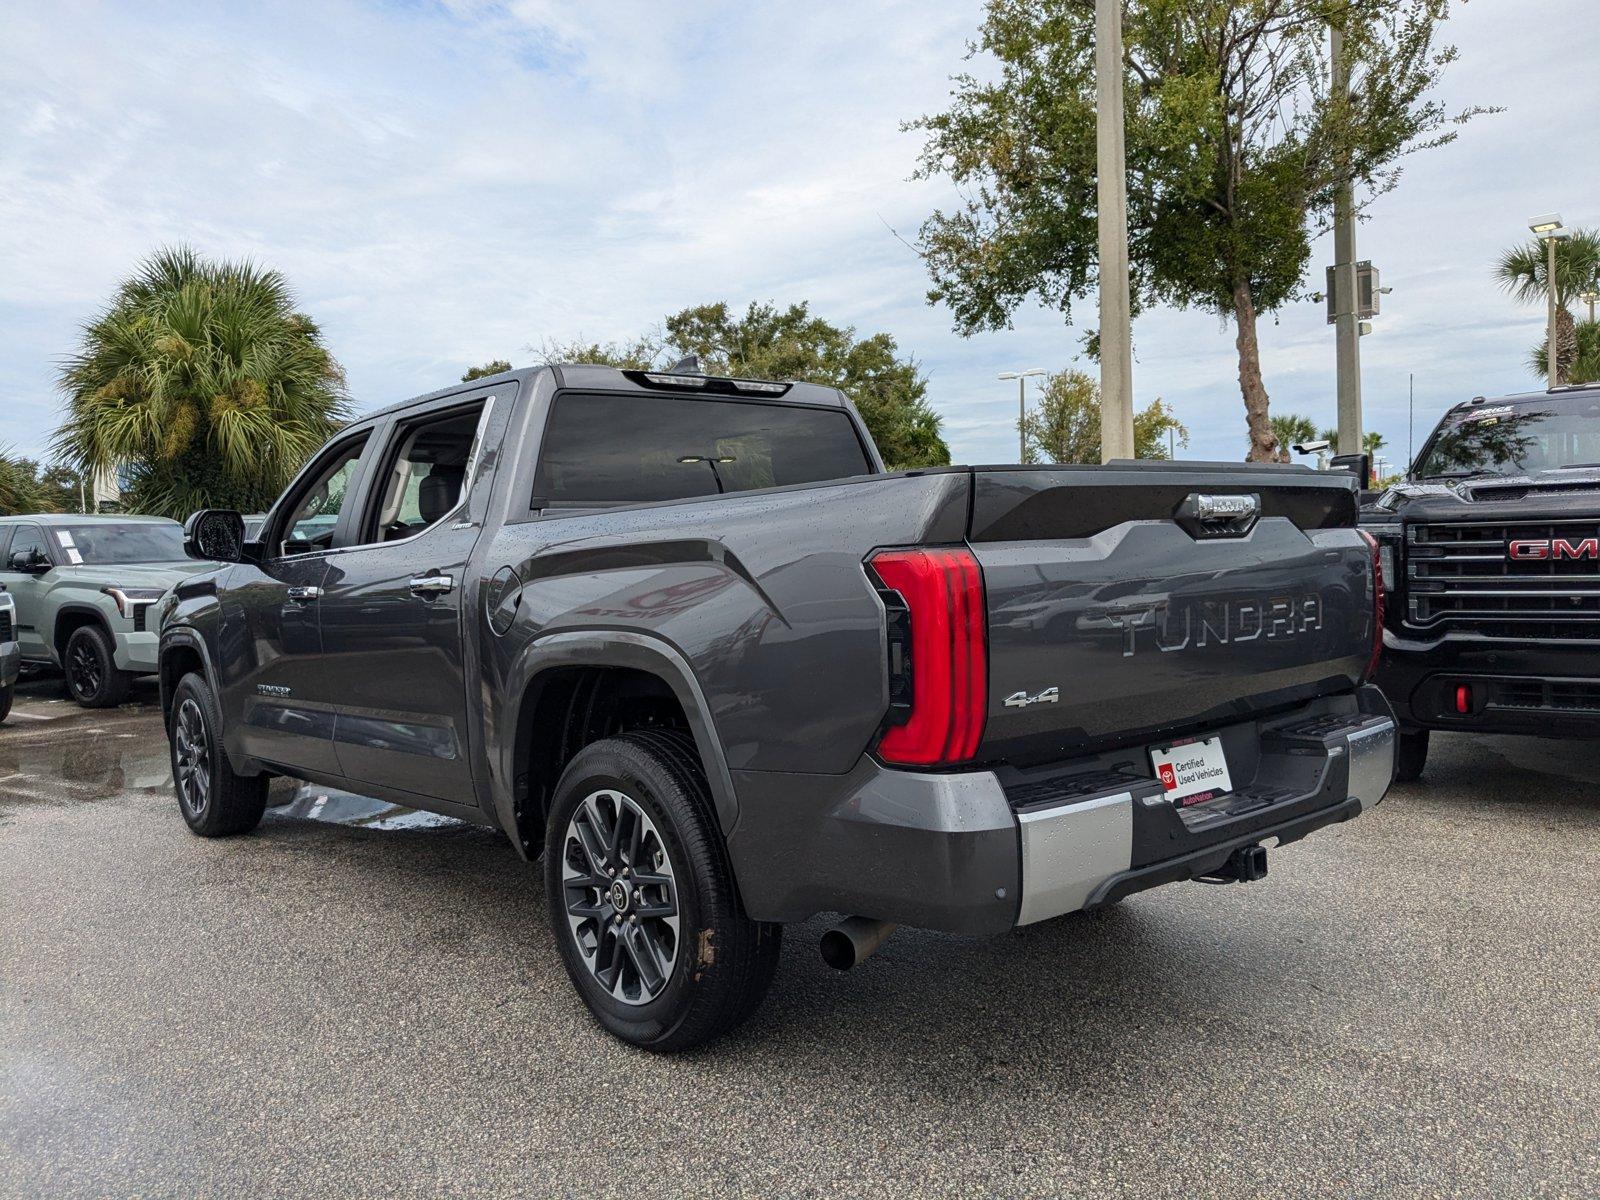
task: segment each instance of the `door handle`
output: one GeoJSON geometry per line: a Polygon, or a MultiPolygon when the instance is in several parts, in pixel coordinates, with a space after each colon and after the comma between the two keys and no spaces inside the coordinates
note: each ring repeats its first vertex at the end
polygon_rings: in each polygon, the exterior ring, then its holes
{"type": "Polygon", "coordinates": [[[305,585],[287,587],[286,594],[289,600],[303,603],[319,599],[323,593],[321,587],[305,585]]]}
{"type": "Polygon", "coordinates": [[[445,595],[454,589],[454,578],[444,574],[430,574],[411,578],[409,582],[409,589],[414,595],[425,596],[445,595]]]}

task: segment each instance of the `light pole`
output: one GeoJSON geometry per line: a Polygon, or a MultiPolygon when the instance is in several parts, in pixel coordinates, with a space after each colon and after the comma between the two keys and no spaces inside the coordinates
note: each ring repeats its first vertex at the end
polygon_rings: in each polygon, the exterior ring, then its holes
{"type": "Polygon", "coordinates": [[[1593,325],[1596,318],[1596,303],[1600,298],[1600,292],[1592,290],[1577,294],[1577,299],[1586,303],[1588,312],[1588,323],[1593,325]]]}
{"type": "Polygon", "coordinates": [[[1529,229],[1547,245],[1547,331],[1546,344],[1547,366],[1547,387],[1553,389],[1559,382],[1557,335],[1557,314],[1558,310],[1556,250],[1557,242],[1568,236],[1559,215],[1553,213],[1534,218],[1529,223],[1529,229]]]}
{"type": "Polygon", "coordinates": [[[1123,85],[1122,0],[1095,0],[1095,34],[1099,316],[1102,462],[1134,457],[1130,295],[1127,232],[1127,209],[1123,85]]]}
{"type": "Polygon", "coordinates": [[[1019,392],[1019,419],[1018,423],[1019,441],[1019,464],[1027,463],[1025,423],[1025,391],[1026,379],[1045,375],[1047,372],[1041,368],[1034,368],[1025,371],[1017,372],[1003,372],[998,377],[1001,381],[1017,380],[1019,392]]]}
{"type": "MultiPolygon", "coordinates": [[[[1360,454],[1362,447],[1362,423],[1359,337],[1361,332],[1357,278],[1354,193],[1347,162],[1340,162],[1345,171],[1334,194],[1334,277],[1332,291],[1336,330],[1337,453],[1360,454]]],[[[1331,95],[1336,104],[1350,104],[1349,69],[1344,50],[1345,31],[1338,23],[1330,26],[1331,95]]]]}

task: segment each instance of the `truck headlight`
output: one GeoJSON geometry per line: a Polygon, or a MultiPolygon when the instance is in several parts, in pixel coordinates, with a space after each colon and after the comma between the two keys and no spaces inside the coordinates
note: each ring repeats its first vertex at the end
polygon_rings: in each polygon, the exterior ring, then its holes
{"type": "Polygon", "coordinates": [[[125,587],[107,586],[100,589],[103,593],[112,597],[116,604],[120,615],[125,618],[132,618],[137,608],[155,603],[165,594],[165,589],[157,588],[125,587]]]}

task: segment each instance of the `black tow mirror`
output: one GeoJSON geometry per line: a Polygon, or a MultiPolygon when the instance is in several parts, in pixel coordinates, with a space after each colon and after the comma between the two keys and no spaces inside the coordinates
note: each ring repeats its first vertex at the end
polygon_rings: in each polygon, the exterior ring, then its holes
{"type": "Polygon", "coordinates": [[[15,572],[30,574],[42,574],[50,570],[53,564],[43,552],[36,549],[15,552],[10,559],[10,568],[15,572]]]}
{"type": "Polygon", "coordinates": [[[185,553],[196,559],[232,563],[242,561],[245,541],[245,530],[243,516],[235,510],[205,509],[194,513],[185,521],[183,529],[183,542],[185,553]]]}

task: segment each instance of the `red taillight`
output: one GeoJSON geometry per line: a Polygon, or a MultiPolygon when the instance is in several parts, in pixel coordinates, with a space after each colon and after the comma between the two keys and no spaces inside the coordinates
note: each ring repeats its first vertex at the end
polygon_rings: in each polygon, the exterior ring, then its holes
{"type": "Polygon", "coordinates": [[[1472,694],[1471,685],[1462,683],[1457,685],[1455,692],[1455,706],[1458,714],[1470,714],[1472,710],[1472,694]]]}
{"type": "Polygon", "coordinates": [[[1371,554],[1373,597],[1373,637],[1371,653],[1365,676],[1368,681],[1374,677],[1378,669],[1383,646],[1383,631],[1385,615],[1385,583],[1378,540],[1365,530],[1358,530],[1368,543],[1371,554]]]}
{"type": "Polygon", "coordinates": [[[909,717],[886,731],[877,745],[883,760],[904,765],[948,764],[969,760],[976,754],[985,722],[987,671],[985,636],[986,622],[980,566],[970,551],[963,549],[917,549],[879,552],[869,562],[881,583],[901,597],[908,613],[908,655],[894,668],[909,675],[909,717]]]}

